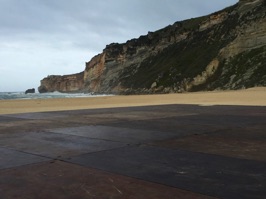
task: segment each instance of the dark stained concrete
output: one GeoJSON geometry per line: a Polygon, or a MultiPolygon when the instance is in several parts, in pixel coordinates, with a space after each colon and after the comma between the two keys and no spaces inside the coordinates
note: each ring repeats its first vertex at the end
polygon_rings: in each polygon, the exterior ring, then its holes
{"type": "Polygon", "coordinates": [[[210,199],[214,198],[180,189],[146,181],[140,180],[133,178],[84,167],[59,161],[56,161],[51,163],[44,163],[29,165],[2,171],[0,173],[1,198],[16,198],[61,199],[105,199],[109,198],[128,199],[154,199],[158,198],[162,199],[166,198],[181,199],[210,199]]]}
{"type": "Polygon", "coordinates": [[[110,150],[103,152],[91,154],[87,154],[76,157],[70,159],[69,162],[81,165],[137,178],[148,181],[155,182],[174,187],[181,188],[185,190],[190,190],[194,192],[226,198],[257,198],[266,194],[265,186],[266,180],[259,174],[266,174],[265,162],[260,162],[230,158],[220,156],[177,150],[171,150],[162,148],[141,146],[137,147],[133,147],[127,147],[122,150],[120,149],[110,150]]]}
{"type": "Polygon", "coordinates": [[[17,150],[2,148],[1,146],[0,151],[0,169],[4,169],[21,166],[30,164],[42,162],[49,161],[49,159],[44,157],[38,156],[32,155],[34,154],[29,154],[24,152],[16,151],[17,150]]]}
{"type": "Polygon", "coordinates": [[[0,197],[5,199],[14,198],[117,198],[231,198],[266,198],[266,107],[238,106],[207,106],[185,105],[164,105],[158,106],[100,109],[5,115],[0,115],[0,197]]]}

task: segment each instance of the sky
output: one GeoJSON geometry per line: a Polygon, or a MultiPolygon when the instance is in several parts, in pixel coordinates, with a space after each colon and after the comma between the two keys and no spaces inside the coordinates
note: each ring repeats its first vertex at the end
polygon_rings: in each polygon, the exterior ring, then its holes
{"type": "Polygon", "coordinates": [[[94,56],[102,52],[106,45],[113,43],[124,43],[128,40],[147,34],[150,31],[154,31],[179,21],[209,14],[234,4],[239,0],[128,0],[99,0],[95,1],[91,0],[0,0],[0,92],[23,91],[30,88],[37,89],[40,84],[40,80],[49,75],[61,75],[77,73],[85,70],[85,62],[87,62],[94,56]]]}

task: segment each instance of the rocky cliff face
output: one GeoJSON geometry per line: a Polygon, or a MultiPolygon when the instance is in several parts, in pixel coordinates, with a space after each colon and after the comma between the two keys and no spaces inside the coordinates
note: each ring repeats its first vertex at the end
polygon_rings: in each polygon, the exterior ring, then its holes
{"type": "Polygon", "coordinates": [[[148,35],[141,36],[137,39],[130,40],[123,44],[114,43],[106,46],[102,53],[94,57],[87,63],[84,72],[75,75],[65,76],[51,76],[42,80],[39,91],[45,92],[50,91],[73,92],[82,91],[102,93],[115,93],[119,94],[136,93],[161,93],[191,91],[222,89],[239,89],[244,87],[261,86],[266,86],[266,4],[264,0],[240,0],[238,4],[207,16],[202,17],[175,23],[155,32],[149,32],[148,35]]]}
{"type": "Polygon", "coordinates": [[[84,76],[84,72],[81,72],[81,73],[70,75],[61,76],[57,75],[52,75],[47,77],[42,80],[41,79],[41,84],[38,89],[40,93],[51,92],[57,91],[64,92],[79,92],[83,91],[84,86],[84,82],[83,78],[84,76]]]}

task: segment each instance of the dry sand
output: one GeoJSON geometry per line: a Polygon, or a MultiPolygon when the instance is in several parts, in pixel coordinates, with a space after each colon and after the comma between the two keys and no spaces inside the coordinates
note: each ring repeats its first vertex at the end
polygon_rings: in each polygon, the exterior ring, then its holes
{"type": "Polygon", "coordinates": [[[0,114],[28,113],[29,112],[42,112],[51,111],[68,110],[89,109],[100,108],[123,107],[140,106],[153,105],[176,104],[194,104],[207,106],[212,105],[241,105],[262,106],[266,106],[266,87],[258,87],[245,90],[233,91],[198,92],[194,93],[174,94],[148,95],[119,96],[114,96],[79,98],[44,99],[24,100],[0,100],[0,114]]]}

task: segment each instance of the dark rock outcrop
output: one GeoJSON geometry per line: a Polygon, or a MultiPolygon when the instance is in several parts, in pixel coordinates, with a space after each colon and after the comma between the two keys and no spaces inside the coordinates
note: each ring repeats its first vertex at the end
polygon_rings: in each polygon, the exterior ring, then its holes
{"type": "Polygon", "coordinates": [[[25,94],[31,93],[35,93],[35,89],[33,88],[31,89],[27,89],[25,92],[25,94]]]}
{"type": "Polygon", "coordinates": [[[175,23],[155,32],[149,32],[146,36],[141,36],[137,39],[130,40],[123,44],[114,43],[106,46],[102,53],[94,57],[87,63],[84,72],[78,74],[66,76],[50,76],[42,80],[39,89],[40,92],[49,92],[53,91],[68,92],[75,92],[82,91],[104,93],[131,94],[146,93],[162,93],[207,90],[224,89],[237,89],[258,86],[266,86],[266,4],[264,0],[241,0],[238,4],[207,16],[187,20],[175,23]]]}

